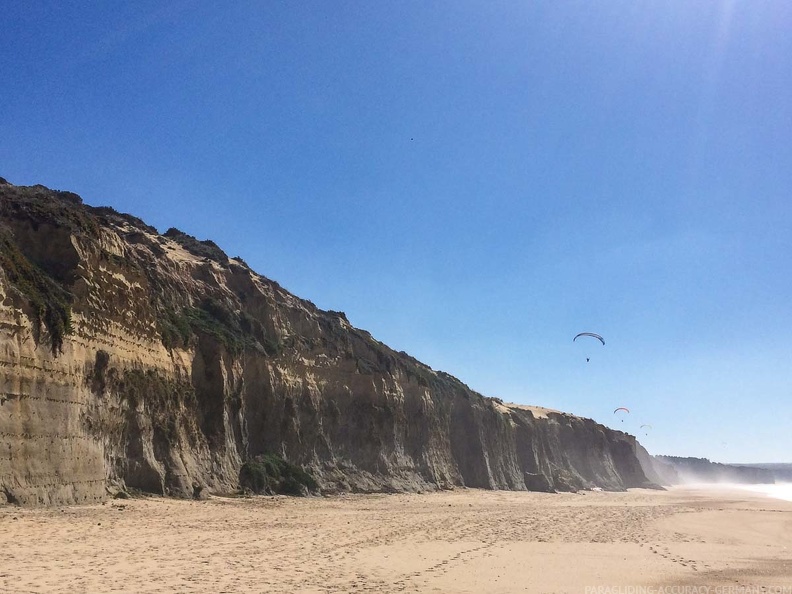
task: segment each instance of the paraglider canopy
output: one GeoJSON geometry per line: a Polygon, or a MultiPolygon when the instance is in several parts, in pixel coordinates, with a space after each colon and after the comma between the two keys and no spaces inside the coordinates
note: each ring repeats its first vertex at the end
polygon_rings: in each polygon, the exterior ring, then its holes
{"type": "MultiPolygon", "coordinates": [[[[625,407],[618,407],[612,412],[615,414],[620,411],[623,411],[627,413],[630,413],[629,409],[625,407]]],[[[624,420],[622,417],[621,421],[624,422],[624,420]]]]}
{"type": "Polygon", "coordinates": [[[587,332],[583,332],[578,334],[573,338],[573,343],[579,337],[583,336],[587,336],[592,337],[597,339],[604,345],[605,345],[605,341],[604,341],[603,337],[598,334],[587,332]]]}

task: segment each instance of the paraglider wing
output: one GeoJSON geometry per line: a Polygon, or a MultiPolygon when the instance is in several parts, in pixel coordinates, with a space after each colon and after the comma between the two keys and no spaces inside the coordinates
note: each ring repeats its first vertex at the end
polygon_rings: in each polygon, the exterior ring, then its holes
{"type": "Polygon", "coordinates": [[[603,337],[597,334],[588,332],[583,332],[578,334],[573,338],[573,343],[578,337],[585,336],[589,336],[597,339],[603,344],[601,345],[605,345],[605,341],[604,341],[603,337]]]}
{"type": "Polygon", "coordinates": [[[644,424],[639,427],[641,428],[645,428],[652,429],[652,426],[648,424],[644,424]]]}
{"type": "MultiPolygon", "coordinates": [[[[620,411],[625,411],[626,413],[630,413],[629,409],[625,407],[619,407],[614,410],[614,414],[615,414],[620,411]]],[[[624,422],[624,418],[621,418],[621,422],[623,423],[624,422]]]]}

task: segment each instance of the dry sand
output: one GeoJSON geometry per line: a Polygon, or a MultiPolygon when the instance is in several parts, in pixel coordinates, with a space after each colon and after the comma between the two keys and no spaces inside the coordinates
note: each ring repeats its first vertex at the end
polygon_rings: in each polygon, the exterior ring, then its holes
{"type": "Polygon", "coordinates": [[[0,508],[0,591],[25,593],[194,592],[428,592],[451,593],[561,592],[604,592],[626,594],[641,586],[682,594],[692,586],[735,586],[785,586],[792,594],[792,504],[742,492],[636,491],[622,493],[549,494],[464,490],[420,495],[357,495],[328,498],[213,498],[203,503],[155,498],[119,500],[96,506],[48,509],[0,508]]]}

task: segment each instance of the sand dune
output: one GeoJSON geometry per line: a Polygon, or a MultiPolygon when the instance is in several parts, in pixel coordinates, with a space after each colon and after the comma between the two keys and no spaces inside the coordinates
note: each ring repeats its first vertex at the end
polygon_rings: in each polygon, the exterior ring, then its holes
{"type": "Polygon", "coordinates": [[[618,493],[552,494],[461,490],[423,495],[369,495],[303,499],[262,497],[249,499],[214,498],[204,502],[151,498],[115,501],[102,505],[56,509],[0,508],[0,548],[0,591],[21,593],[66,592],[445,592],[451,593],[562,592],[596,592],[596,588],[663,587],[694,585],[792,586],[792,504],[740,492],[710,492],[685,490],[618,493]]]}

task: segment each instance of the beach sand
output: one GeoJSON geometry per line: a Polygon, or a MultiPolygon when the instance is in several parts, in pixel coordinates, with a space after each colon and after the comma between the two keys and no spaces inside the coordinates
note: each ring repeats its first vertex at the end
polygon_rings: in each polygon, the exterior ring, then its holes
{"type": "Polygon", "coordinates": [[[0,508],[0,591],[20,593],[92,592],[229,592],[381,592],[490,593],[525,592],[626,592],[642,586],[683,593],[686,586],[731,586],[786,587],[792,594],[792,503],[745,492],[674,489],[668,492],[635,490],[625,493],[546,494],[462,489],[431,494],[355,495],[305,499],[278,497],[232,498],[213,497],[207,501],[186,501],[158,498],[118,500],[94,506],[41,509],[0,508]]]}

